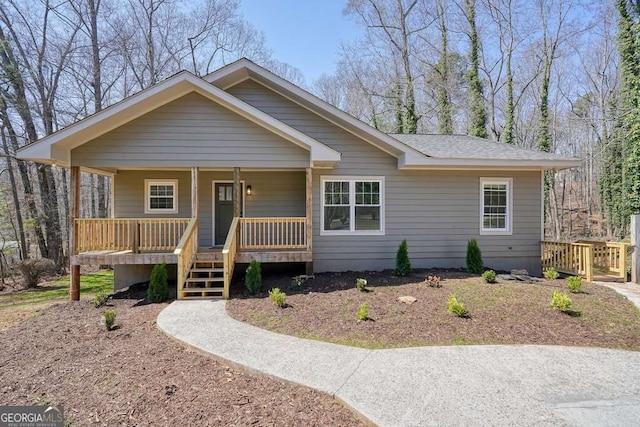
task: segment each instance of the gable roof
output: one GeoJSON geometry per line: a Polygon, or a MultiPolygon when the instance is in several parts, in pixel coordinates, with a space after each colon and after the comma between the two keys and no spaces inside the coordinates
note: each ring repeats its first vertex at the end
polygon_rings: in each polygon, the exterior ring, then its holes
{"type": "Polygon", "coordinates": [[[458,135],[409,135],[387,134],[363,122],[312,94],[245,58],[242,58],[203,77],[207,81],[225,90],[247,79],[252,79],[302,107],[307,109],[397,158],[399,169],[462,169],[467,168],[538,169],[562,169],[581,166],[581,160],[513,146],[480,138],[458,135]]]}
{"type": "Polygon", "coordinates": [[[58,164],[62,166],[70,166],[70,150],[189,93],[195,92],[291,142],[309,151],[311,165],[318,167],[330,167],[341,159],[340,153],[299,131],[293,128],[186,71],[183,71],[86,118],[22,148],[17,153],[19,158],[41,162],[58,164]]]}
{"type": "Polygon", "coordinates": [[[507,161],[511,166],[530,167],[534,165],[552,168],[564,168],[580,166],[581,160],[532,149],[528,149],[510,144],[496,142],[481,138],[463,135],[415,134],[389,134],[394,138],[412,147],[436,161],[437,158],[443,165],[451,161],[465,161],[470,164],[481,163],[488,166],[501,164],[507,161]]]}
{"type": "Polygon", "coordinates": [[[399,168],[421,165],[425,160],[425,156],[416,150],[363,122],[277,75],[245,58],[241,58],[235,62],[219,69],[203,77],[208,82],[225,90],[247,79],[251,79],[263,85],[284,97],[322,117],[336,125],[397,158],[399,168]]]}

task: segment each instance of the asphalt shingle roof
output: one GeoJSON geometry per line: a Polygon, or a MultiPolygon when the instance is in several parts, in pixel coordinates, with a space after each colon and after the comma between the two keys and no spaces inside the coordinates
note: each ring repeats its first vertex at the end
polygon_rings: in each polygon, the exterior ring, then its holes
{"type": "Polygon", "coordinates": [[[430,157],[460,159],[489,159],[512,160],[567,160],[569,157],[532,149],[528,149],[509,144],[496,142],[481,138],[464,135],[413,134],[389,134],[390,136],[430,157]]]}

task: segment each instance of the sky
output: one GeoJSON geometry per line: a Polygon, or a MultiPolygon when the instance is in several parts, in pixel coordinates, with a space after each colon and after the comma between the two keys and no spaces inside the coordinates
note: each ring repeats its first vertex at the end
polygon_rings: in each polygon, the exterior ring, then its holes
{"type": "Polygon", "coordinates": [[[241,10],[246,20],[250,22],[259,30],[263,31],[267,40],[267,46],[272,49],[274,58],[299,69],[303,74],[308,85],[319,78],[323,73],[332,74],[338,61],[341,43],[348,43],[357,39],[362,31],[350,17],[343,15],[343,10],[348,0],[241,0],[241,10]]]}

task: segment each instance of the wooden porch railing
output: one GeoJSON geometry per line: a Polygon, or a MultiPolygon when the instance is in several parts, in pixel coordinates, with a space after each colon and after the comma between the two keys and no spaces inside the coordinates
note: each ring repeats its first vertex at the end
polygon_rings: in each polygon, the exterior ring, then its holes
{"type": "Polygon", "coordinates": [[[235,263],[238,250],[239,232],[239,220],[241,219],[235,216],[232,222],[222,251],[224,270],[223,277],[224,275],[224,290],[223,297],[229,299],[229,290],[235,267],[235,263]]]}
{"type": "Polygon", "coordinates": [[[299,249],[307,249],[307,219],[304,217],[266,217],[262,218],[239,218],[240,224],[240,250],[256,250],[271,249],[276,250],[299,249]]]}
{"type": "Polygon", "coordinates": [[[75,219],[76,235],[76,253],[103,250],[123,251],[130,250],[135,253],[142,251],[151,251],[166,252],[175,250],[190,221],[188,218],[121,218],[97,219],[75,219]]]}
{"type": "Polygon", "coordinates": [[[178,298],[181,298],[185,283],[198,251],[198,218],[192,218],[189,223],[177,246],[174,251],[174,253],[177,257],[177,286],[178,298]]]}
{"type": "Polygon", "coordinates": [[[583,276],[587,281],[591,282],[596,274],[608,274],[626,281],[627,273],[627,254],[628,244],[615,242],[580,242],[574,243],[550,241],[542,241],[542,268],[553,267],[560,272],[567,274],[573,274],[583,276]]]}

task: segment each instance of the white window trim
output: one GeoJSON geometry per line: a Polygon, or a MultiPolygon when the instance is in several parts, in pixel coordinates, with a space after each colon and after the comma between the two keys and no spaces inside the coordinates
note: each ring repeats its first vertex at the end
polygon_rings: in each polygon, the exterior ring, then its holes
{"type": "Polygon", "coordinates": [[[178,214],[178,206],[179,202],[178,191],[178,179],[145,179],[145,208],[144,210],[145,214],[178,214]],[[152,209],[150,206],[150,185],[171,185],[174,187],[173,196],[173,209],[152,209]]]}
{"type": "Polygon", "coordinates": [[[480,177],[479,200],[479,235],[512,235],[513,231],[513,178],[497,177],[480,177]],[[507,184],[507,209],[504,229],[484,229],[484,188],[485,184],[507,184]]]}
{"type": "Polygon", "coordinates": [[[357,236],[374,236],[385,235],[385,176],[380,176],[326,175],[320,177],[321,184],[320,199],[320,236],[340,235],[357,236]],[[353,227],[355,228],[355,181],[376,181],[380,183],[380,230],[324,230],[325,194],[325,181],[349,181],[350,204],[349,204],[353,227]]]}

